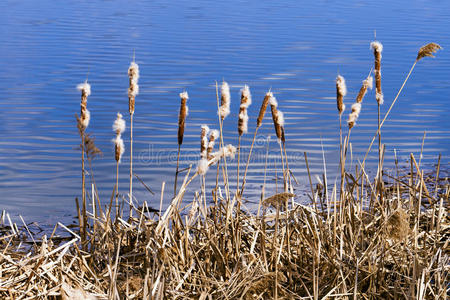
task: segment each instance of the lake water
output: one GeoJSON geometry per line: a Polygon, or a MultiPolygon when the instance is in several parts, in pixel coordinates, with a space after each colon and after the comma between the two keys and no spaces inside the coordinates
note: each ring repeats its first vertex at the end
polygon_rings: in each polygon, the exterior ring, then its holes
{"type": "MultiPolygon", "coordinates": [[[[323,173],[322,146],[325,153],[329,182],[335,181],[338,158],[339,129],[334,80],[338,72],[346,78],[348,90],[346,118],[360,86],[373,64],[373,55],[368,46],[375,36],[384,44],[382,67],[385,102],[381,112],[386,112],[422,45],[434,41],[446,48],[450,45],[450,11],[448,1],[330,1],[138,1],[97,1],[3,0],[0,4],[0,101],[2,116],[0,124],[0,207],[14,216],[21,215],[48,225],[60,220],[70,220],[75,213],[74,199],[81,196],[79,139],[74,114],[79,113],[80,95],[75,86],[88,77],[93,89],[87,103],[92,117],[89,129],[104,155],[93,160],[93,168],[102,201],[108,203],[116,179],[111,126],[118,111],[124,113],[128,126],[127,69],[134,52],[141,71],[140,93],[136,100],[135,127],[135,171],[156,194],[152,195],[135,179],[135,198],[158,208],[162,181],[166,182],[165,207],[172,194],[177,145],[177,120],[180,91],[187,90],[189,94],[189,113],[182,153],[181,168],[198,160],[200,124],[218,129],[214,80],[230,82],[232,96],[231,115],[224,121],[225,143],[236,144],[239,91],[244,84],[249,84],[254,102],[250,109],[249,133],[243,137],[243,147],[248,149],[255,126],[255,118],[264,95],[270,87],[279,101],[279,108],[285,113],[287,142],[290,166],[300,183],[295,190],[300,196],[309,189],[303,153],[307,152],[312,175],[323,173]]],[[[418,158],[425,130],[426,136],[422,162],[432,168],[440,152],[447,166],[450,149],[449,135],[450,53],[445,49],[434,59],[426,58],[419,62],[383,129],[387,166],[392,166],[395,148],[401,163],[405,163],[412,151],[418,158]]],[[[280,164],[269,112],[258,135],[255,160],[249,172],[247,200],[250,206],[258,200],[265,159],[265,138],[271,135],[267,194],[274,194],[274,163],[280,164]]],[[[376,129],[376,103],[372,91],[365,99],[358,124],[352,131],[353,166],[362,158],[376,129]]],[[[120,191],[126,191],[128,186],[128,150],[120,167],[121,178],[120,191]]],[[[376,165],[376,152],[372,151],[368,163],[369,169],[376,165]]],[[[199,183],[195,182],[184,199],[190,200],[199,183]]],[[[234,172],[236,160],[229,163],[230,172],[234,172]]],[[[128,149],[129,130],[123,135],[128,149]]],[[[210,170],[211,182],[215,172],[210,170]]]]}

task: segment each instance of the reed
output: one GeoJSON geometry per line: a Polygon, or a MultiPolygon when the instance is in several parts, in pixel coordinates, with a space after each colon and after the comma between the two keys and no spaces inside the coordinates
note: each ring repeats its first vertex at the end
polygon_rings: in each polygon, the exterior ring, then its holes
{"type": "Polygon", "coordinates": [[[241,141],[242,135],[248,132],[248,114],[247,110],[251,103],[251,96],[249,87],[246,84],[241,91],[241,98],[239,114],[238,119],[238,144],[237,153],[238,157],[237,166],[237,173],[236,178],[237,176],[236,194],[239,198],[239,183],[240,161],[240,155],[241,141]]]}
{"type": "MultiPolygon", "coordinates": [[[[220,90],[220,106],[219,103],[219,98],[218,85],[216,81],[216,95],[218,111],[219,121],[220,143],[220,148],[224,147],[223,128],[223,122],[226,117],[230,114],[230,105],[231,101],[230,90],[229,86],[227,82],[223,81],[220,90]]],[[[230,197],[228,179],[228,174],[227,167],[226,156],[223,156],[224,164],[223,168],[225,189],[226,191],[226,197],[228,203],[230,201],[230,197]]],[[[218,187],[219,167],[219,163],[217,164],[216,185],[216,192],[218,187]]]]}
{"type": "Polygon", "coordinates": [[[188,94],[186,91],[182,93],[180,93],[180,97],[181,101],[180,106],[178,122],[178,144],[177,163],[175,176],[174,187],[174,197],[176,194],[177,186],[177,182],[179,170],[179,163],[181,146],[183,142],[184,133],[185,127],[186,116],[188,115],[188,107],[186,103],[189,98],[188,94]]]}
{"type": "Polygon", "coordinates": [[[347,89],[345,80],[343,76],[339,75],[336,78],[336,92],[337,108],[339,115],[339,140],[340,158],[339,162],[341,174],[340,179],[340,196],[341,206],[344,199],[344,172],[345,168],[343,164],[343,153],[342,128],[342,115],[345,109],[345,105],[343,100],[347,93],[347,89]]]}
{"type": "Polygon", "coordinates": [[[80,117],[77,117],[77,125],[81,139],[81,151],[82,155],[81,157],[82,167],[81,165],[82,173],[82,218],[83,222],[80,225],[80,229],[82,240],[82,244],[84,244],[86,240],[86,228],[87,224],[86,203],[85,173],[85,152],[86,134],[86,130],[89,125],[90,119],[90,113],[87,107],[87,99],[91,92],[91,87],[87,80],[83,83],[77,85],[77,89],[81,92],[80,117]]]}
{"type": "Polygon", "coordinates": [[[130,65],[128,69],[129,82],[128,95],[129,103],[130,125],[130,171],[129,190],[130,212],[130,217],[132,217],[132,211],[131,207],[133,206],[133,118],[135,110],[135,99],[139,92],[139,87],[138,83],[139,77],[139,68],[138,64],[133,61],[130,65]]]}
{"type": "Polygon", "coordinates": [[[116,217],[119,216],[119,204],[118,200],[119,196],[119,165],[121,161],[122,156],[125,150],[124,141],[123,143],[122,135],[125,130],[126,125],[124,120],[122,114],[118,112],[116,119],[113,124],[113,130],[116,135],[114,141],[113,139],[115,149],[116,171],[116,182],[115,193],[116,217]]]}
{"type": "Polygon", "coordinates": [[[282,139],[284,139],[283,129],[284,125],[284,114],[276,107],[278,107],[278,103],[275,97],[272,96],[269,100],[269,101],[271,108],[272,118],[276,135],[277,136],[277,140],[280,147],[280,154],[282,162],[283,181],[284,183],[284,191],[287,192],[287,183],[285,170],[284,157],[282,147],[282,139]]]}
{"type": "Polygon", "coordinates": [[[273,95],[270,91],[266,93],[266,94],[261,105],[257,120],[257,126],[256,126],[254,134],[250,148],[244,173],[242,185],[240,193],[241,197],[242,196],[245,186],[247,173],[250,162],[252,152],[256,138],[258,130],[262,125],[263,120],[269,103],[271,97],[273,97],[273,95]]]}

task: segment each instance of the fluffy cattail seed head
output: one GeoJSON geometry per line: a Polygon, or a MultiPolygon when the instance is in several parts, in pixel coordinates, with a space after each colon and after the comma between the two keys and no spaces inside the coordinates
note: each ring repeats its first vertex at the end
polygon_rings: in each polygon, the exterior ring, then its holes
{"type": "Polygon", "coordinates": [[[114,140],[113,139],[115,146],[115,159],[119,164],[121,161],[121,159],[123,154],[125,150],[123,139],[122,139],[120,134],[118,134],[114,140]]]}
{"type": "Polygon", "coordinates": [[[358,103],[362,103],[363,99],[366,94],[368,89],[372,89],[373,87],[373,77],[369,75],[363,82],[363,84],[358,94],[356,101],[358,103]]]}
{"type": "Polygon", "coordinates": [[[349,129],[353,128],[353,127],[356,123],[357,118],[358,119],[361,109],[361,103],[356,102],[351,106],[352,111],[349,115],[348,123],[349,129]]]}
{"type": "Polygon", "coordinates": [[[229,86],[227,82],[223,81],[222,85],[221,86],[221,104],[218,111],[218,114],[221,118],[223,121],[230,113],[230,91],[229,86]]]}
{"type": "Polygon", "coordinates": [[[117,115],[117,117],[113,124],[113,131],[116,132],[117,135],[122,134],[125,130],[126,124],[125,126],[125,121],[123,118],[122,114],[118,112],[117,115]]]}
{"type": "Polygon", "coordinates": [[[181,93],[180,94],[181,101],[179,114],[178,125],[178,145],[181,145],[183,141],[184,131],[185,127],[185,123],[186,117],[188,113],[188,107],[186,103],[189,97],[188,98],[188,94],[185,90],[185,92],[181,93]]]}
{"type": "Polygon", "coordinates": [[[257,127],[260,127],[262,124],[263,119],[270,99],[273,98],[273,94],[271,92],[267,92],[263,100],[259,113],[257,120],[257,127]]]}
{"type": "Polygon", "coordinates": [[[87,99],[88,97],[91,93],[91,87],[90,85],[87,81],[78,85],[77,84],[77,89],[82,92],[81,93],[81,100],[80,109],[81,107],[79,122],[79,127],[81,131],[83,131],[88,127],[90,119],[90,113],[87,108],[87,99]]]}
{"type": "Polygon", "coordinates": [[[380,42],[376,41],[375,41],[370,44],[370,46],[374,53],[375,65],[374,70],[376,86],[376,99],[379,105],[383,104],[384,102],[384,98],[381,87],[381,60],[382,56],[383,46],[380,42]]]}
{"type": "Polygon", "coordinates": [[[434,43],[430,43],[426,45],[420,48],[420,49],[417,56],[416,61],[418,61],[424,57],[428,56],[429,57],[434,57],[433,53],[436,53],[438,49],[439,50],[443,48],[438,44],[434,43]]]}
{"type": "Polygon", "coordinates": [[[337,108],[339,112],[339,114],[342,114],[345,109],[345,104],[344,106],[343,99],[345,95],[346,97],[347,92],[346,83],[344,77],[340,75],[338,75],[336,79],[337,100],[337,108]]]}
{"type": "Polygon", "coordinates": [[[208,167],[208,162],[207,158],[201,158],[199,161],[197,169],[197,172],[201,175],[205,175],[207,173],[209,166],[208,167]]]}
{"type": "Polygon", "coordinates": [[[209,127],[206,125],[202,125],[201,128],[201,138],[200,149],[200,153],[202,158],[207,158],[207,154],[208,142],[207,134],[209,133],[209,127]]]}
{"type": "Polygon", "coordinates": [[[207,151],[207,155],[208,159],[210,158],[212,150],[214,149],[215,141],[216,140],[218,139],[219,135],[219,131],[217,130],[212,130],[209,136],[209,139],[207,151]]]}
{"type": "Polygon", "coordinates": [[[241,91],[241,99],[239,115],[238,126],[238,130],[239,136],[242,136],[243,134],[248,132],[248,114],[247,109],[251,103],[251,96],[249,88],[246,84],[243,89],[241,91]]]}
{"type": "Polygon", "coordinates": [[[139,91],[138,81],[139,77],[139,67],[135,62],[131,62],[128,70],[129,82],[128,96],[129,100],[129,112],[130,114],[134,114],[135,108],[135,97],[138,95],[139,91]]]}
{"type": "Polygon", "coordinates": [[[275,97],[272,96],[269,101],[271,106],[272,119],[273,119],[274,126],[277,138],[280,141],[282,137],[282,128],[284,125],[284,116],[282,112],[277,109],[278,103],[275,97]]]}

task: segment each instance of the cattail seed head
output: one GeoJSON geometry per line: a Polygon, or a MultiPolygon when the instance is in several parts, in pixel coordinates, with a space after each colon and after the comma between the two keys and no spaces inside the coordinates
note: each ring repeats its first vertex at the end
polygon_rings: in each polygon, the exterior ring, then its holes
{"type": "Polygon", "coordinates": [[[384,102],[384,98],[381,87],[381,60],[382,56],[383,46],[380,42],[376,41],[375,41],[370,44],[370,46],[374,53],[375,65],[374,70],[376,86],[376,99],[379,105],[383,104],[384,102]]]}
{"type": "Polygon", "coordinates": [[[201,138],[200,149],[200,153],[202,158],[207,158],[207,154],[208,142],[207,134],[209,133],[209,127],[206,125],[202,125],[201,128],[201,138]]]}
{"type": "Polygon", "coordinates": [[[362,103],[363,99],[366,94],[368,89],[372,89],[373,87],[373,77],[369,75],[363,82],[363,84],[358,94],[356,101],[358,103],[362,103]]]}
{"type": "Polygon", "coordinates": [[[227,82],[223,81],[222,85],[221,86],[221,104],[218,111],[218,114],[221,118],[223,121],[230,113],[230,91],[229,86],[227,82]]]}
{"type": "Polygon", "coordinates": [[[219,136],[219,131],[217,130],[212,130],[209,136],[209,139],[207,151],[207,155],[208,159],[210,158],[213,148],[214,150],[215,140],[217,140],[219,136]]]}
{"type": "Polygon", "coordinates": [[[188,94],[186,91],[182,93],[180,93],[180,95],[181,101],[179,114],[178,125],[178,145],[182,145],[183,140],[185,125],[186,116],[188,115],[188,107],[186,104],[187,100],[189,99],[188,94]]]}
{"type": "Polygon", "coordinates": [[[444,49],[438,44],[434,43],[430,43],[426,45],[420,48],[420,49],[417,56],[416,61],[418,61],[423,58],[427,56],[430,57],[434,57],[433,53],[435,53],[438,51],[436,50],[444,49]]]}
{"type": "Polygon", "coordinates": [[[199,161],[197,169],[197,172],[201,175],[205,175],[209,169],[208,162],[207,158],[201,158],[199,161]]]}
{"type": "Polygon", "coordinates": [[[281,141],[282,135],[282,128],[284,125],[284,116],[282,112],[277,109],[278,103],[275,97],[272,96],[269,101],[271,106],[271,109],[272,117],[275,129],[276,135],[279,141],[281,141]]]}
{"type": "Polygon", "coordinates": [[[139,91],[138,78],[139,80],[139,67],[135,62],[131,62],[128,70],[129,82],[128,96],[129,100],[129,112],[130,114],[134,114],[135,108],[135,97],[138,95],[139,91]]]}
{"type": "Polygon", "coordinates": [[[251,96],[249,88],[246,84],[243,89],[241,91],[241,101],[239,115],[238,126],[238,130],[239,136],[242,136],[243,134],[248,132],[248,115],[247,108],[250,106],[251,102],[251,96]]]}
{"type": "Polygon", "coordinates": [[[339,114],[342,114],[345,109],[345,105],[343,102],[344,95],[345,97],[347,93],[347,90],[345,80],[343,76],[339,75],[338,75],[336,79],[337,100],[337,108],[339,112],[339,114]]]}
{"type": "Polygon", "coordinates": [[[114,140],[113,139],[115,146],[115,159],[119,164],[121,161],[121,159],[123,154],[125,150],[123,139],[122,139],[120,134],[118,134],[114,140]]]}
{"type": "Polygon", "coordinates": [[[271,92],[267,92],[263,100],[259,113],[257,120],[257,127],[260,127],[262,124],[263,119],[270,99],[273,98],[273,94],[271,92]]]}
{"type": "Polygon", "coordinates": [[[81,131],[83,131],[88,127],[90,120],[90,113],[88,109],[87,108],[87,99],[88,97],[91,93],[91,88],[90,84],[86,81],[85,82],[77,85],[77,89],[82,92],[81,93],[81,98],[80,109],[81,107],[79,122],[78,127],[79,127],[81,131]]]}
{"type": "Polygon", "coordinates": [[[122,114],[118,112],[117,115],[117,117],[113,124],[113,131],[116,132],[117,135],[122,134],[125,130],[126,124],[125,126],[125,121],[123,118],[122,114]]]}
{"type": "Polygon", "coordinates": [[[362,106],[361,103],[356,102],[351,106],[352,111],[349,115],[348,123],[349,129],[353,128],[356,123],[357,118],[358,119],[361,109],[362,106]]]}

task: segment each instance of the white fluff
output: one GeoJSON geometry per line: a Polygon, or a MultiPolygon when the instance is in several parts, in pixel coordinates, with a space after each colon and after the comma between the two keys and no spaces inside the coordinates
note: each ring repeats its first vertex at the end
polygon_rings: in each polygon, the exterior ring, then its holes
{"type": "Polygon", "coordinates": [[[219,136],[219,131],[214,129],[214,130],[211,131],[210,136],[212,136],[214,139],[215,141],[219,136]]]}
{"type": "Polygon", "coordinates": [[[187,91],[185,91],[179,94],[180,98],[185,99],[189,99],[189,97],[187,91]]]}
{"type": "Polygon", "coordinates": [[[221,104],[223,104],[219,107],[218,114],[219,116],[224,119],[225,118],[230,114],[230,91],[228,83],[224,81],[221,86],[221,104]]]}
{"type": "Polygon", "coordinates": [[[86,82],[82,83],[77,85],[77,89],[82,92],[84,92],[88,97],[91,93],[91,88],[90,84],[86,82]]]}
{"type": "Polygon", "coordinates": [[[119,164],[121,161],[122,156],[125,151],[125,148],[123,140],[121,137],[120,133],[119,135],[115,136],[117,137],[112,141],[114,141],[115,147],[119,152],[119,164]]]}
{"type": "Polygon", "coordinates": [[[208,170],[208,160],[205,158],[201,158],[198,163],[197,172],[201,175],[205,175],[208,170]]]}
{"type": "Polygon", "coordinates": [[[81,116],[81,123],[84,128],[87,128],[89,124],[90,120],[90,111],[87,109],[85,109],[84,115],[81,116]]]}
{"type": "Polygon", "coordinates": [[[185,108],[186,110],[186,116],[190,115],[189,114],[189,108],[186,104],[185,108]]]}
{"type": "Polygon", "coordinates": [[[229,157],[233,160],[236,152],[236,148],[230,144],[225,147],[226,148],[221,148],[220,150],[213,153],[209,163],[212,164],[213,164],[220,160],[221,157],[226,156],[224,157],[229,157]]]}
{"type": "Polygon", "coordinates": [[[242,120],[241,126],[240,127],[240,131],[241,129],[243,133],[247,133],[248,131],[248,119],[249,119],[248,115],[247,110],[245,110],[239,114],[239,119],[242,120]]]}
{"type": "Polygon", "coordinates": [[[383,46],[380,42],[376,41],[373,41],[372,43],[371,41],[370,48],[373,50],[381,53],[383,50],[383,46]]]}
{"type": "Polygon", "coordinates": [[[381,93],[376,92],[376,99],[379,105],[382,105],[384,102],[384,95],[381,93]]]}
{"type": "Polygon", "coordinates": [[[131,98],[137,96],[139,93],[138,78],[139,80],[139,67],[135,62],[131,62],[128,70],[128,74],[130,79],[130,87],[128,90],[128,96],[131,98]]]}
{"type": "Polygon", "coordinates": [[[202,132],[201,141],[202,147],[204,150],[200,153],[201,157],[206,159],[207,157],[208,138],[208,134],[210,130],[208,126],[206,125],[202,125],[201,128],[202,132]],[[204,134],[203,136],[203,132],[205,132],[204,134]]]}
{"type": "Polygon", "coordinates": [[[113,131],[119,134],[122,134],[125,130],[126,124],[125,126],[125,121],[123,118],[122,114],[118,112],[117,115],[117,117],[113,124],[113,131]]]}
{"type": "Polygon", "coordinates": [[[279,125],[282,127],[284,127],[284,123],[285,123],[284,119],[284,115],[282,111],[278,110],[277,120],[279,125]]]}
{"type": "Polygon", "coordinates": [[[363,81],[363,85],[368,88],[372,90],[373,88],[373,78],[374,77],[370,76],[368,78],[363,81]]]}
{"type": "Polygon", "coordinates": [[[131,82],[131,84],[132,88],[129,88],[128,92],[128,96],[131,98],[132,97],[136,97],[139,93],[139,84],[138,86],[137,82],[131,82]]]}
{"type": "MultiPolygon", "coordinates": [[[[343,76],[339,75],[338,75],[336,79],[337,88],[338,88],[340,94],[342,94],[342,96],[346,96],[347,92],[347,89],[345,80],[343,76]]],[[[344,109],[345,111],[345,108],[344,109]]]]}
{"type": "Polygon", "coordinates": [[[269,100],[270,105],[277,107],[278,105],[277,99],[274,97],[272,93],[271,94],[269,100]]]}
{"type": "Polygon", "coordinates": [[[234,159],[236,152],[236,148],[230,144],[228,144],[225,148],[225,157],[231,157],[229,158],[234,159]]]}
{"type": "Polygon", "coordinates": [[[247,85],[243,85],[245,86],[241,89],[241,94],[242,96],[247,98],[248,99],[246,103],[243,103],[239,106],[247,108],[251,105],[252,101],[250,90],[248,86],[247,85]]]}
{"type": "Polygon", "coordinates": [[[359,114],[361,110],[361,104],[359,103],[355,103],[351,106],[352,112],[358,113],[356,114],[360,115],[359,114]]]}

